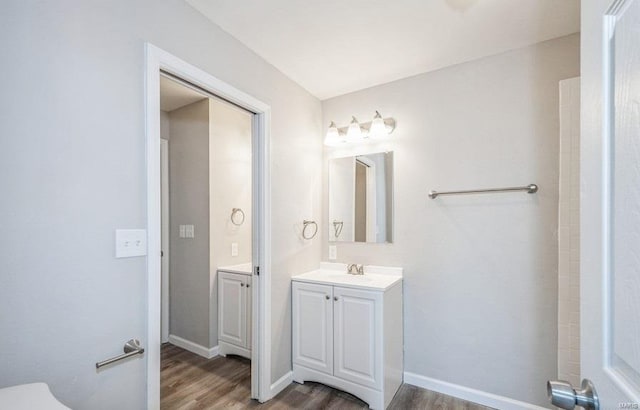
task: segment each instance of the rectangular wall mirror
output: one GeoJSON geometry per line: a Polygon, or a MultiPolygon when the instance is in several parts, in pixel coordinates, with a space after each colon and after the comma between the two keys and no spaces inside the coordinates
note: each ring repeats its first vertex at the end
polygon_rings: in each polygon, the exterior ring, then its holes
{"type": "Polygon", "coordinates": [[[351,242],[392,243],[393,226],[393,152],[382,152],[341,158],[329,159],[329,242],[351,242]]]}

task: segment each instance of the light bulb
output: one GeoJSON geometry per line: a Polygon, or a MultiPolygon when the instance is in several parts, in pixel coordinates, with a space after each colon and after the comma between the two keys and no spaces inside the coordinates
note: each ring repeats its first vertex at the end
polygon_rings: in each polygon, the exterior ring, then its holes
{"type": "Polygon", "coordinates": [[[352,120],[348,128],[347,135],[347,140],[350,142],[356,142],[361,141],[364,137],[362,130],[360,126],[360,125],[355,117],[352,117],[352,120]]]}
{"type": "Polygon", "coordinates": [[[377,110],[376,113],[372,121],[369,133],[372,138],[377,139],[383,138],[389,135],[389,132],[383,118],[377,110]]]}
{"type": "Polygon", "coordinates": [[[330,146],[336,146],[341,144],[345,142],[341,136],[336,124],[332,121],[328,129],[324,142],[325,145],[330,146]]]}

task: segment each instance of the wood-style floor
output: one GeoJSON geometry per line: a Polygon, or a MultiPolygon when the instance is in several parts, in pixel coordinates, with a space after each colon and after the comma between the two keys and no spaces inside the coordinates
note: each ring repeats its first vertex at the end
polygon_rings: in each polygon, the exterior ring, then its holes
{"type": "MultiPolygon", "coordinates": [[[[337,410],[360,409],[368,409],[367,404],[349,394],[318,383],[308,382],[302,385],[294,382],[273,399],[263,404],[250,399],[250,362],[246,359],[232,356],[207,359],[167,343],[162,345],[161,378],[161,408],[165,410],[210,409],[333,409],[337,410]]],[[[405,384],[401,387],[388,408],[396,410],[417,409],[464,410],[486,410],[486,407],[405,384]]]]}

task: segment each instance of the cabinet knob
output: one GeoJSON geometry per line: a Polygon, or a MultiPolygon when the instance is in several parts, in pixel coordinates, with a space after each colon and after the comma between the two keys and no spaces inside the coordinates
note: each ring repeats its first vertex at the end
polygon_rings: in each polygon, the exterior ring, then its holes
{"type": "Polygon", "coordinates": [[[338,301],[338,297],[336,295],[334,298],[334,301],[338,301]]]}
{"type": "Polygon", "coordinates": [[[241,287],[244,287],[246,285],[243,283],[241,283],[241,287]]]}
{"type": "Polygon", "coordinates": [[[250,284],[247,283],[246,286],[248,289],[250,286],[250,284]]]}
{"type": "Polygon", "coordinates": [[[330,299],[330,296],[329,295],[325,295],[325,299],[328,300],[330,299]]]}

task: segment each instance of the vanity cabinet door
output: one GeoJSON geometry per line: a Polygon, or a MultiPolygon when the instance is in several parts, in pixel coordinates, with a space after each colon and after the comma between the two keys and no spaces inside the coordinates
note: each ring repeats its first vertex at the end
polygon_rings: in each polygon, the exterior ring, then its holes
{"type": "Polygon", "coordinates": [[[245,275],[222,272],[218,272],[218,308],[219,332],[218,339],[242,347],[247,347],[247,302],[246,298],[247,294],[247,276],[245,275]]]}
{"type": "Polygon", "coordinates": [[[334,376],[368,387],[380,388],[382,384],[382,306],[383,298],[381,292],[366,291],[347,288],[334,287],[334,376]]]}
{"type": "Polygon", "coordinates": [[[329,374],[333,374],[333,286],[313,284],[298,282],[292,282],[293,356],[294,363],[329,374]]]}

